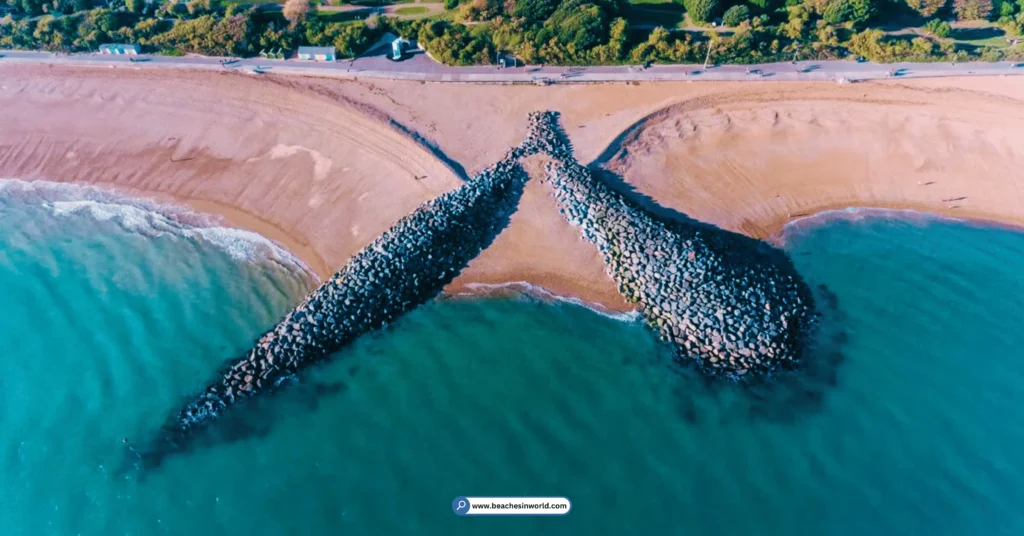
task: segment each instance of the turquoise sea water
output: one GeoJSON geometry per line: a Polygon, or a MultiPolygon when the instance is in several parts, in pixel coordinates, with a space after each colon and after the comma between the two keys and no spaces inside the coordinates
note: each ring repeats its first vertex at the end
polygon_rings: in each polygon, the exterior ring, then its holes
{"type": "Polygon", "coordinates": [[[838,296],[839,324],[848,337],[834,387],[780,419],[739,410],[746,395],[673,372],[667,352],[637,323],[612,319],[575,305],[504,299],[445,299],[415,312],[385,332],[364,338],[309,375],[305,384],[267,403],[256,420],[266,426],[262,434],[178,456],[146,476],[122,470],[126,456],[121,437],[142,440],[227,358],[239,353],[310,287],[307,278],[280,255],[225,233],[175,226],[124,207],[54,201],[54,195],[0,193],[0,532],[6,535],[211,534],[737,534],[806,535],[1024,534],[1024,429],[1019,425],[1024,399],[1024,234],[946,221],[875,217],[805,221],[787,233],[786,242],[805,278],[826,285],[838,296]],[[563,518],[462,518],[451,513],[451,500],[457,496],[568,496],[574,509],[563,518]]]}

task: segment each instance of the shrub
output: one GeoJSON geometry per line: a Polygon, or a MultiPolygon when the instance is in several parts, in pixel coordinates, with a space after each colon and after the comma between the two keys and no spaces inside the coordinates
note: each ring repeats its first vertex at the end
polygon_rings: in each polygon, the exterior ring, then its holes
{"type": "Polygon", "coordinates": [[[954,10],[958,20],[987,20],[993,11],[993,5],[992,0],[954,0],[954,10]]]}
{"type": "Polygon", "coordinates": [[[458,7],[460,3],[459,0],[444,0],[444,9],[448,10],[452,10],[458,7]]]}
{"type": "Polygon", "coordinates": [[[691,18],[694,22],[703,23],[710,22],[718,12],[719,8],[719,4],[718,0],[683,0],[684,5],[691,18]]]}
{"type": "Polygon", "coordinates": [[[939,38],[945,38],[949,36],[951,32],[951,27],[949,23],[938,19],[931,19],[924,27],[925,31],[939,38]]]}
{"type": "Polygon", "coordinates": [[[735,5],[726,10],[723,16],[723,23],[725,26],[734,27],[749,19],[750,15],[750,11],[748,7],[744,5],[735,5]]]}

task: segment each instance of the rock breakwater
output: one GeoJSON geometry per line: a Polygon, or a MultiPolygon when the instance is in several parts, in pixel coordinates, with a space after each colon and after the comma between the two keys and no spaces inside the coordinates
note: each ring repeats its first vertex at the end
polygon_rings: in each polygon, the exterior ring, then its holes
{"type": "Polygon", "coordinates": [[[423,204],[350,259],[347,264],[311,294],[272,329],[259,338],[248,353],[225,368],[210,385],[168,421],[160,436],[142,457],[145,466],[155,466],[167,455],[184,447],[188,437],[238,402],[274,388],[294,378],[296,372],[325,358],[361,335],[383,327],[405,313],[437,296],[497,235],[507,224],[519,201],[527,176],[517,160],[524,154],[523,148],[515,148],[501,161],[480,173],[458,188],[423,204]]]}
{"type": "Polygon", "coordinates": [[[738,378],[796,369],[817,319],[812,294],[784,252],[757,240],[701,223],[660,219],[594,177],[592,171],[575,160],[572,146],[558,125],[558,113],[542,112],[530,116],[530,134],[524,146],[550,155],[546,178],[565,218],[580,229],[584,238],[597,246],[603,256],[607,273],[616,281],[623,296],[637,306],[644,320],[665,340],[675,345],[679,359],[694,362],[705,374],[738,378]]]}

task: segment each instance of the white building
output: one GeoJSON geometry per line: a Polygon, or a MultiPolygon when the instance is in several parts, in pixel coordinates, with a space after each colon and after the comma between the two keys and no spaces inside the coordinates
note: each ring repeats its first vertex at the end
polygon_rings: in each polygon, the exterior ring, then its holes
{"type": "Polygon", "coordinates": [[[335,47],[322,47],[300,46],[298,49],[298,59],[308,61],[335,61],[336,59],[335,47]]]}
{"type": "Polygon", "coordinates": [[[126,55],[137,55],[141,53],[141,49],[139,45],[135,44],[101,44],[99,47],[99,52],[103,54],[126,55]]]}

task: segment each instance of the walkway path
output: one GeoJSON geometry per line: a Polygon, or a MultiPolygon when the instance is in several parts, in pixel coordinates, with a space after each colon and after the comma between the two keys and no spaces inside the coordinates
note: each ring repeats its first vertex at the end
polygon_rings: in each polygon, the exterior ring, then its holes
{"type": "Polygon", "coordinates": [[[643,81],[760,80],[765,81],[854,81],[875,79],[986,75],[1024,75],[1024,63],[1003,62],[989,63],[908,63],[892,64],[858,63],[851,61],[806,61],[795,63],[777,63],[751,66],[727,65],[705,69],[699,65],[662,65],[645,68],[624,66],[562,67],[535,66],[499,69],[493,66],[451,67],[440,64],[421,53],[399,62],[390,61],[385,55],[333,62],[307,62],[295,60],[241,59],[225,65],[222,58],[199,56],[172,57],[143,55],[135,58],[95,54],[56,55],[50,52],[0,51],[0,64],[13,63],[78,65],[143,69],[178,68],[213,70],[231,70],[253,73],[257,71],[278,74],[347,78],[401,79],[446,82],[485,83],[573,83],[643,81]]]}

